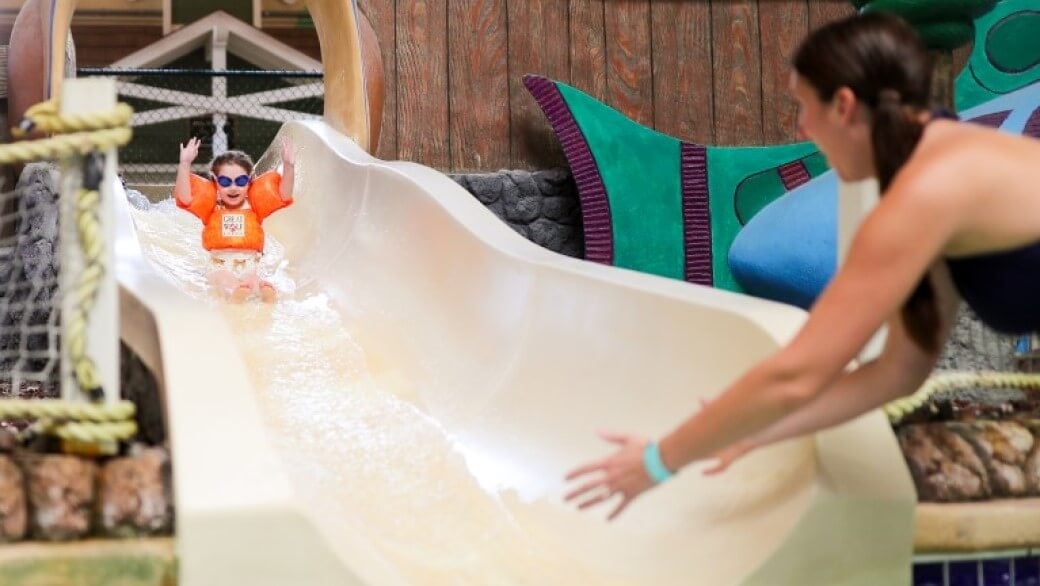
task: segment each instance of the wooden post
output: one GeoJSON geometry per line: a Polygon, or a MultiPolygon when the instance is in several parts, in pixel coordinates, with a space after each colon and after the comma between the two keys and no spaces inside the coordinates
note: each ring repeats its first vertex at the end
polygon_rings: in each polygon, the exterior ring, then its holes
{"type": "MultiPolygon", "coordinates": [[[[119,400],[120,393],[118,292],[115,279],[113,257],[114,212],[112,184],[116,177],[116,148],[104,150],[105,162],[104,174],[99,190],[101,198],[98,215],[103,243],[102,263],[105,269],[94,305],[88,317],[86,348],[98,371],[100,382],[104,390],[106,403],[111,404],[119,400]]],[[[60,289],[63,327],[78,301],[77,288],[84,262],[75,220],[76,194],[82,180],[82,157],[74,156],[61,159],[60,227],[59,249],[61,256],[60,289]]],[[[115,80],[103,78],[64,79],[61,97],[61,113],[67,115],[112,111],[116,104],[115,80]]],[[[72,400],[86,400],[75,381],[68,353],[69,337],[62,333],[62,398],[72,400]]]]}

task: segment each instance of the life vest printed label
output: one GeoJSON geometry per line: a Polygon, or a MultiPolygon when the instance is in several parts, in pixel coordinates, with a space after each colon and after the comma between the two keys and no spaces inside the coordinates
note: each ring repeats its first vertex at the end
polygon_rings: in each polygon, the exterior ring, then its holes
{"type": "Polygon", "coordinates": [[[222,218],[222,236],[226,238],[245,238],[245,218],[244,214],[236,213],[225,213],[222,218]]]}

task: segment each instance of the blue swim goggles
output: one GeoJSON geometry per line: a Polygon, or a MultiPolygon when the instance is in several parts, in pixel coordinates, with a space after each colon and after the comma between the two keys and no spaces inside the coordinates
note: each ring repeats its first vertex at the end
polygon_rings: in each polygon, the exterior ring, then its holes
{"type": "Polygon", "coordinates": [[[226,188],[229,187],[233,184],[239,187],[244,187],[248,185],[250,181],[249,175],[243,174],[237,177],[233,180],[229,177],[221,175],[216,178],[217,183],[222,187],[226,188]]]}

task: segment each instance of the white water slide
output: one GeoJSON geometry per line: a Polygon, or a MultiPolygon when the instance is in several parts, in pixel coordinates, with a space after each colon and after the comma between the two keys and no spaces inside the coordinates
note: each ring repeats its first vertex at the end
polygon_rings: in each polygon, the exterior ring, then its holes
{"type": "MultiPolygon", "coordinates": [[[[760,451],[717,477],[704,477],[694,467],[640,498],[614,523],[604,520],[609,507],[581,513],[562,501],[565,471],[611,450],[594,432],[608,428],[658,437],[795,333],[806,314],[788,306],[556,255],[521,238],[448,177],[420,165],[376,160],[321,121],[283,126],[298,149],[296,203],[269,218],[266,263],[283,295],[275,305],[226,305],[207,292],[199,222],[167,201],[139,211],[119,197],[117,255],[123,338],[157,374],[165,400],[173,456],[180,583],[185,585],[502,584],[765,584],[769,585],[908,584],[911,570],[914,491],[896,440],[878,411],[830,431],[760,451]]],[[[275,145],[260,167],[278,157],[275,145]]]]}

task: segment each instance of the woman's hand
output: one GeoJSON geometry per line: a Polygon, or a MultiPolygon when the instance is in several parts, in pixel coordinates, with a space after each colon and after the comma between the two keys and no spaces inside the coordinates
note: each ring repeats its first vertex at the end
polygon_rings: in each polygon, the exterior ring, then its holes
{"type": "Polygon", "coordinates": [[[181,164],[191,165],[197,157],[200,144],[200,139],[193,137],[185,144],[180,144],[180,151],[179,160],[181,164]]]}
{"type": "Polygon", "coordinates": [[[294,165],[295,161],[295,156],[293,146],[293,144],[289,138],[284,138],[281,144],[281,160],[284,165],[294,165]]]}
{"type": "Polygon", "coordinates": [[[580,501],[578,505],[579,509],[586,509],[620,494],[621,500],[609,516],[611,520],[618,516],[629,504],[636,497],[654,485],[643,464],[643,452],[649,441],[642,437],[601,431],[600,436],[604,439],[619,446],[618,450],[611,456],[603,460],[590,463],[575,469],[566,476],[567,481],[575,481],[581,478],[592,477],[568,493],[565,497],[567,501],[580,501]]]}

